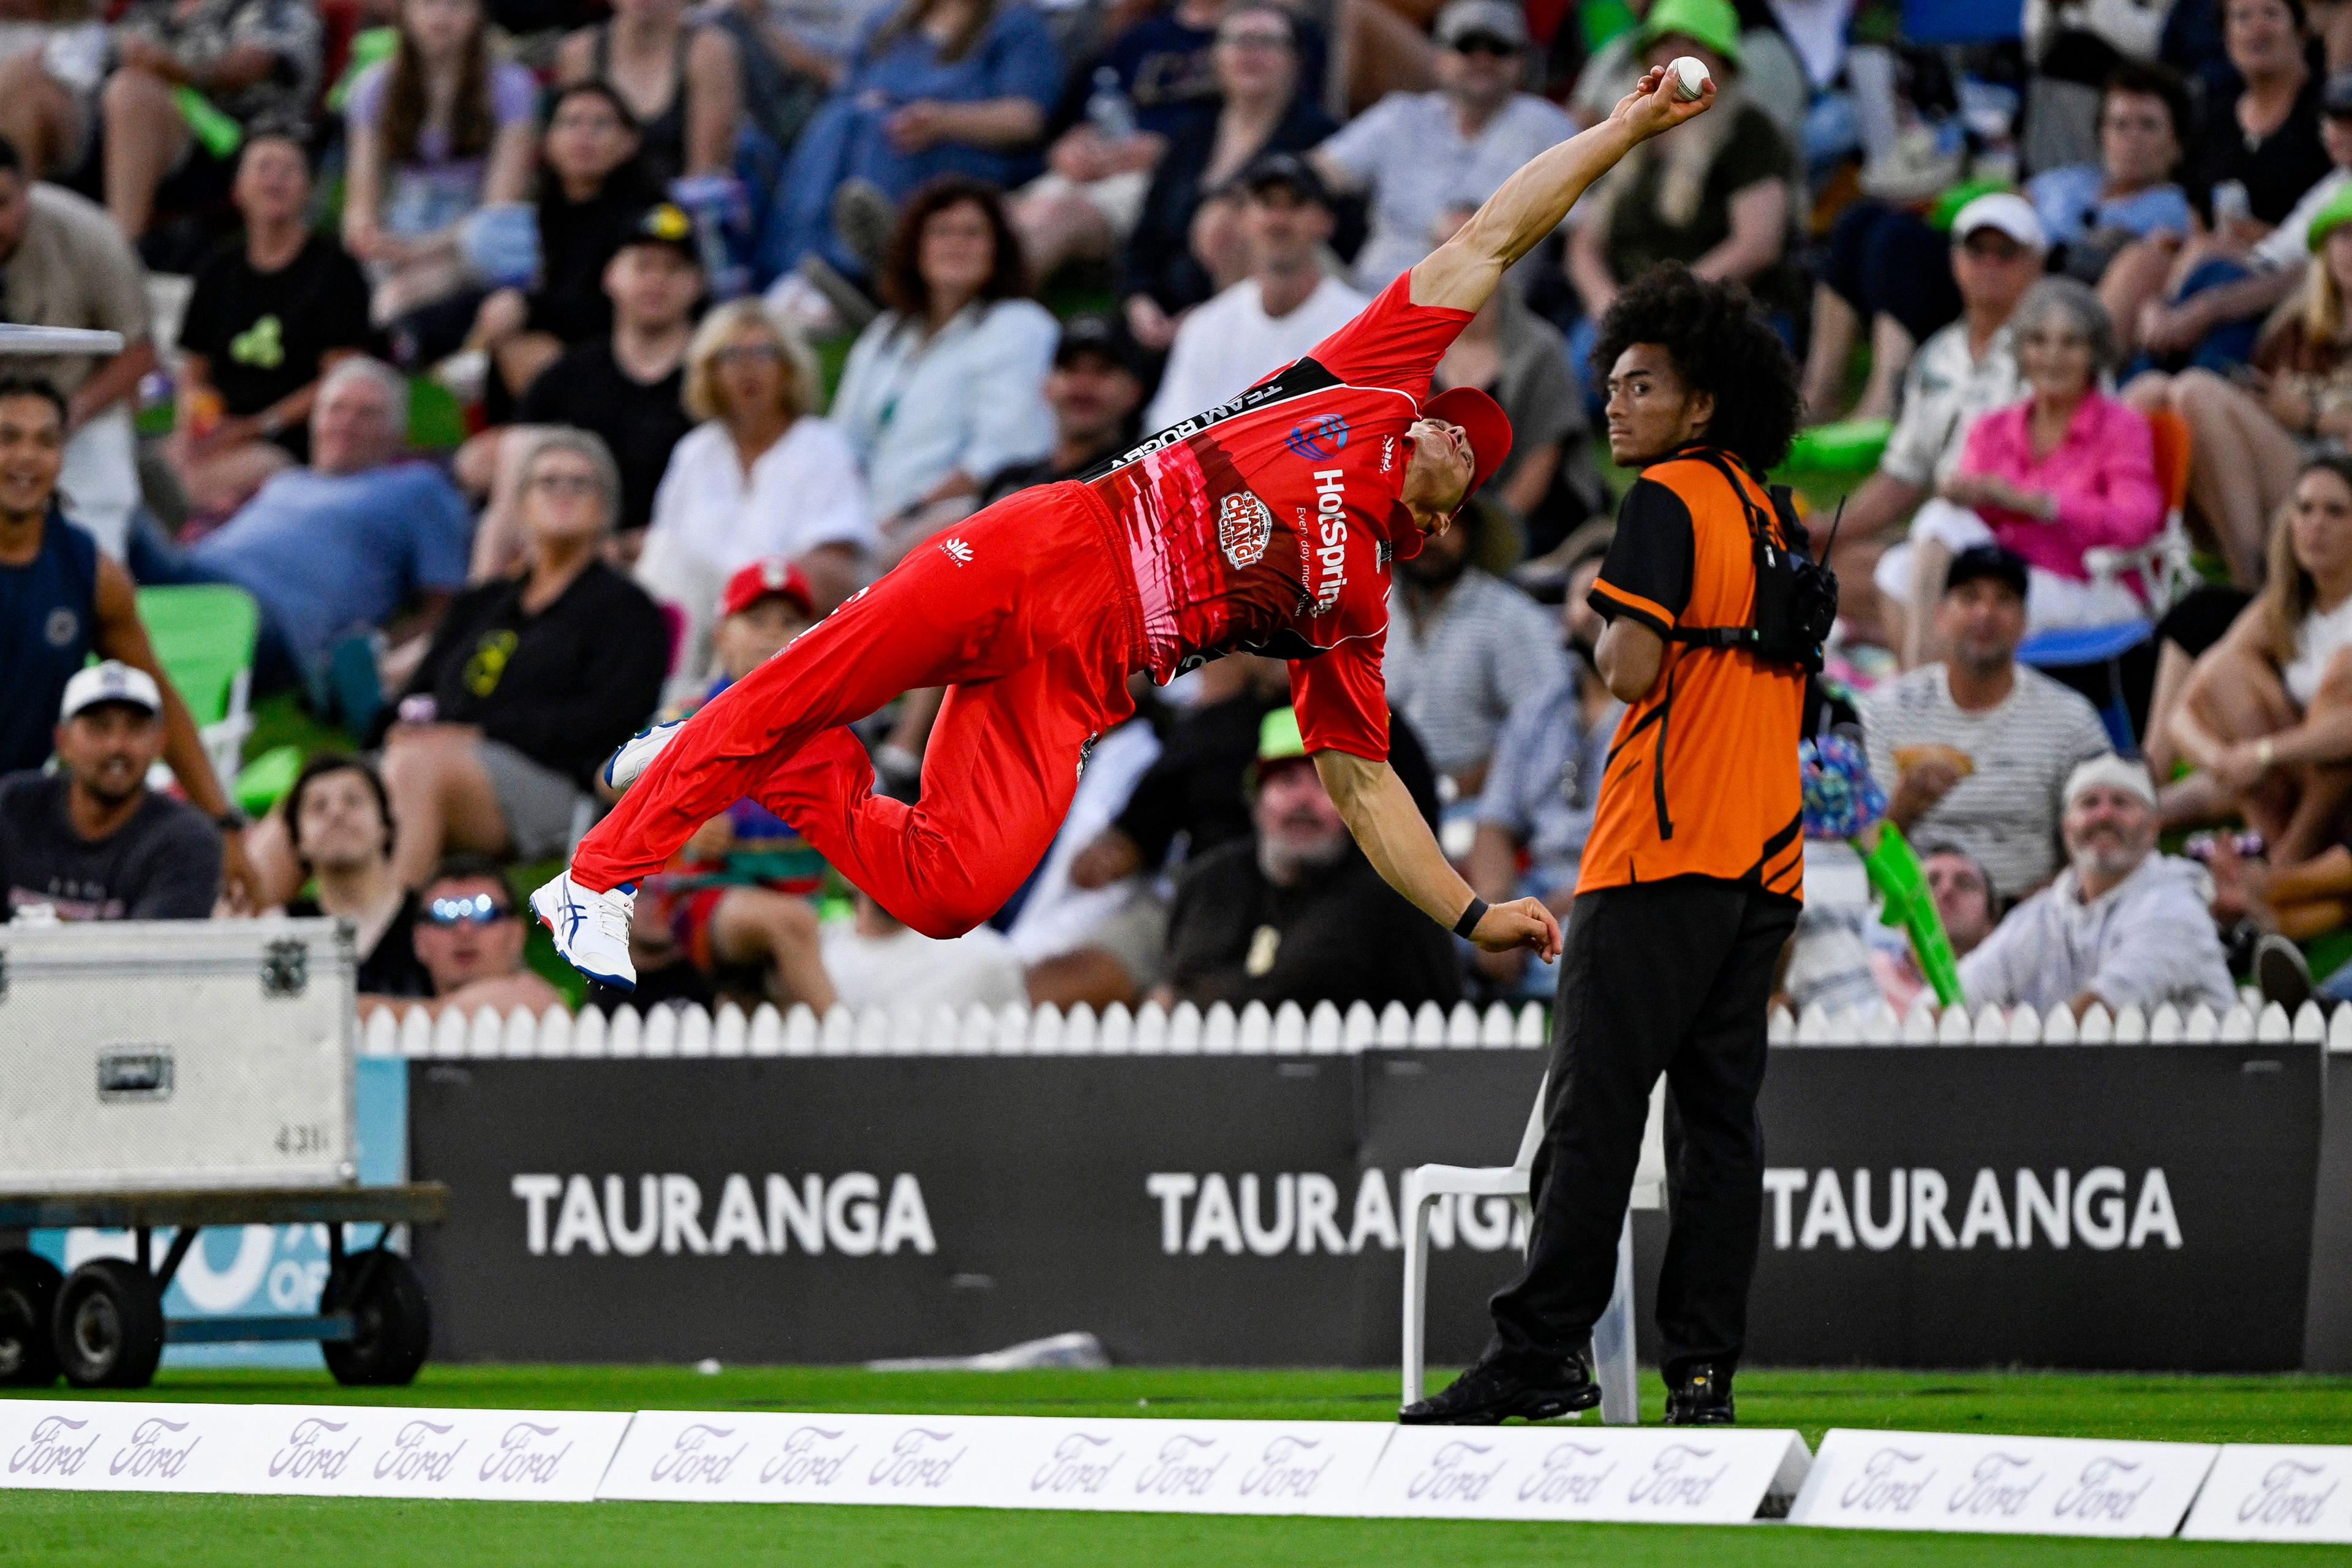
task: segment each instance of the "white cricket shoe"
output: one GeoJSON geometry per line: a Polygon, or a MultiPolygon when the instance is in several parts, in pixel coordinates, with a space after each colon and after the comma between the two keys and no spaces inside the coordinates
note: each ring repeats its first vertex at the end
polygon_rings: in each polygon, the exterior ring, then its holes
{"type": "Polygon", "coordinates": [[[634,906],[635,884],[625,884],[608,892],[593,892],[572,880],[567,869],[532,893],[529,902],[534,914],[551,931],[559,954],[587,977],[623,990],[634,991],[635,979],[628,947],[634,906]]]}
{"type": "Polygon", "coordinates": [[[639,731],[614,752],[604,768],[604,779],[607,785],[617,791],[625,789],[640,776],[675,736],[685,720],[653,724],[639,731]]]}

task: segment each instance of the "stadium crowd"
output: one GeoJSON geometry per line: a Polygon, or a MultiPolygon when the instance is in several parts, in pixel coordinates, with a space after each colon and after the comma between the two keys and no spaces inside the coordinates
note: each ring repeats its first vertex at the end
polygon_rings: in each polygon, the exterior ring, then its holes
{"type": "MultiPolygon", "coordinates": [[[[1016,489],[1066,478],[1301,355],[1446,236],[1524,160],[1603,114],[1645,65],[1696,55],[1719,85],[1714,111],[1613,171],[1448,350],[1438,379],[1490,390],[1514,419],[1516,447],[1455,528],[1397,570],[1385,657],[1398,768],[1480,895],[1569,906],[1620,707],[1595,676],[1590,584],[1612,534],[1595,323],[1627,284],[1661,265],[1740,283],[1801,366],[1811,425],[1787,465],[1845,595],[1811,713],[1851,732],[1922,862],[1971,1005],[2227,1003],[2239,976],[2285,1000],[2351,989],[2352,786],[2352,6],[2261,0],[1923,5],[1796,0],[11,0],[0,14],[0,320],[120,332],[119,353],[12,356],[0,377],[0,876],[9,919],[227,918],[280,908],[353,921],[369,1007],[551,1005],[558,993],[527,966],[516,879],[562,858],[603,806],[602,759],[646,721],[705,702],[944,528],[1016,489]],[[202,584],[242,588],[258,611],[248,696],[301,764],[272,784],[216,770],[140,597],[202,584]]],[[[991,923],[946,943],[900,927],[753,801],[713,820],[636,902],[638,999],[934,1005],[1548,996],[1553,977],[1526,953],[1473,954],[1379,882],[1305,759],[1281,665],[1244,654],[1139,692],[1137,717],[1097,742],[1059,840],[991,923]]],[[[1854,849],[1822,837],[1780,990],[1797,1005],[1910,1006],[1927,983],[1902,934],[1875,922],[1854,849]]],[[[916,692],[860,727],[887,790],[918,795],[939,692],[916,692]]],[[[1307,457],[1346,427],[1292,432],[1307,457]]]]}

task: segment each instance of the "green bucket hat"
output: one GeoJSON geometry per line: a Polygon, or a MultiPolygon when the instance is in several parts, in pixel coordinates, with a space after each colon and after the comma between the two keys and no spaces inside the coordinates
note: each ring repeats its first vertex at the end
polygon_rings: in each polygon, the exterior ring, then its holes
{"type": "Polygon", "coordinates": [[[1730,0],[1655,0],[1643,26],[1641,39],[1644,48],[1664,36],[1679,35],[1695,40],[1736,67],[1741,61],[1741,30],[1738,14],[1730,0]]]}
{"type": "Polygon", "coordinates": [[[1307,758],[1308,754],[1295,709],[1287,706],[1268,711],[1261,721],[1256,756],[1244,772],[1244,789],[1255,796],[1267,765],[1307,758]]]}
{"type": "Polygon", "coordinates": [[[2307,249],[2315,254],[2320,250],[2330,232],[2352,218],[2352,184],[2347,184],[2335,194],[2313,216],[2306,234],[2307,249]]]}
{"type": "Polygon", "coordinates": [[[1263,763],[1303,757],[1307,754],[1295,710],[1289,706],[1269,711],[1261,721],[1256,763],[1263,763]]]}

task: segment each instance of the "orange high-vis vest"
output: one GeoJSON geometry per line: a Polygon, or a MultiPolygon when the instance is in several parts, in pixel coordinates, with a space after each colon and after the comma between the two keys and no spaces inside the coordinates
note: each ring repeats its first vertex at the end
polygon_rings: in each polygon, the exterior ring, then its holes
{"type": "Polygon", "coordinates": [[[1672,629],[1743,626],[1751,618],[1756,584],[1751,517],[1786,546],[1789,533],[1763,486],[1727,454],[1686,448],[1643,470],[1621,508],[1618,531],[1589,601],[1605,617],[1629,616],[1668,640],[1657,679],[1645,695],[1629,706],[1615,731],[1580,872],[1578,893],[1686,875],[1756,884],[1771,892],[1801,899],[1802,845],[1798,755],[1806,675],[1797,666],[1761,659],[1747,650],[1695,646],[1672,640],[1672,629]]]}

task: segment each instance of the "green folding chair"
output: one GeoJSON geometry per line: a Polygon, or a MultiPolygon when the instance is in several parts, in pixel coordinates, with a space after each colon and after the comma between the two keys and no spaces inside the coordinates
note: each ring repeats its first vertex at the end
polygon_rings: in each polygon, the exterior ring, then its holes
{"type": "Polygon", "coordinates": [[[215,773],[226,786],[237,777],[243,747],[253,725],[248,703],[258,626],[258,607],[250,594],[226,584],[144,587],[137,592],[137,607],[160,664],[189,708],[215,773]]]}

